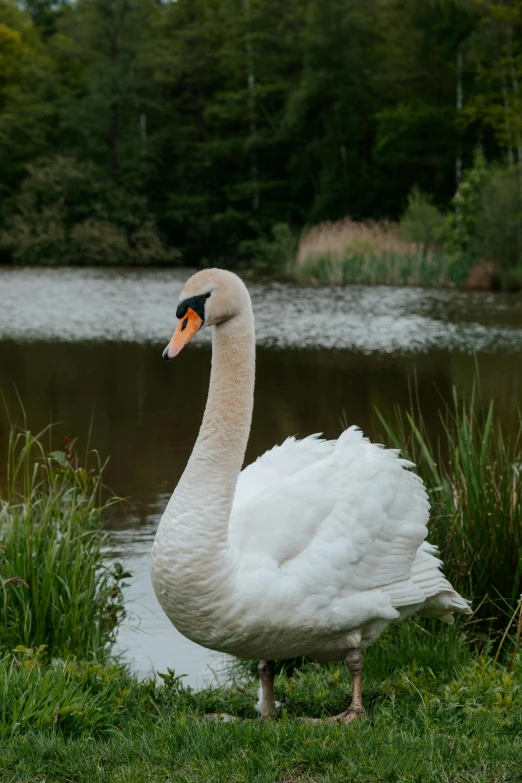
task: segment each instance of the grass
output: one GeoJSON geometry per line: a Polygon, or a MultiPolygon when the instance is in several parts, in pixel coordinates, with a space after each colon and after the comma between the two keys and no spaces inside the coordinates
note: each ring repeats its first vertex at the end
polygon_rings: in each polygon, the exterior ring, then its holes
{"type": "Polygon", "coordinates": [[[417,470],[427,486],[432,506],[429,538],[440,545],[446,573],[454,585],[465,595],[473,598],[475,607],[482,604],[475,618],[476,627],[485,643],[490,642],[495,632],[503,633],[508,618],[516,614],[522,590],[522,498],[520,474],[522,467],[522,419],[509,434],[503,432],[495,415],[493,402],[485,409],[480,409],[475,390],[468,400],[460,400],[455,388],[451,404],[442,404],[439,412],[442,436],[435,441],[428,431],[414,393],[409,413],[397,409],[391,419],[380,418],[389,440],[417,465],[417,470]]]}
{"type": "Polygon", "coordinates": [[[427,630],[411,624],[388,630],[380,643],[367,653],[365,665],[365,697],[368,719],[352,726],[304,725],[295,719],[300,715],[320,716],[343,709],[349,689],[348,676],[343,664],[309,665],[290,676],[280,675],[276,682],[277,696],[283,703],[279,718],[261,725],[255,718],[256,684],[252,681],[195,693],[170,674],[162,686],[152,681],[138,682],[121,666],[103,666],[57,661],[49,668],[35,653],[6,656],[0,663],[0,679],[3,684],[0,731],[0,779],[5,783],[70,781],[96,783],[171,781],[215,783],[289,783],[320,780],[332,783],[387,781],[406,782],[472,781],[514,783],[519,780],[522,761],[522,665],[518,656],[512,672],[490,659],[473,657],[459,631],[434,625],[427,630]],[[233,724],[206,720],[205,713],[227,711],[247,719],[233,724]]]}
{"type": "Polygon", "coordinates": [[[10,436],[5,480],[0,485],[0,648],[9,651],[19,644],[32,649],[45,645],[49,655],[102,659],[108,655],[115,629],[123,613],[122,579],[126,576],[121,567],[109,567],[101,552],[105,539],[100,522],[102,511],[113,499],[104,503],[101,498],[101,468],[99,464],[88,469],[80,465],[72,442],[66,442],[64,449],[47,454],[43,442],[44,433],[35,436],[27,430],[18,431],[13,428],[10,436]]]}
{"type": "Polygon", "coordinates": [[[401,239],[397,226],[384,222],[355,222],[349,219],[336,222],[325,222],[304,231],[300,238],[295,261],[291,267],[292,274],[299,281],[334,285],[357,284],[373,285],[378,284],[390,285],[447,286],[461,285],[468,277],[469,265],[465,259],[459,260],[453,259],[446,253],[432,250],[424,251],[421,245],[401,239]]]}

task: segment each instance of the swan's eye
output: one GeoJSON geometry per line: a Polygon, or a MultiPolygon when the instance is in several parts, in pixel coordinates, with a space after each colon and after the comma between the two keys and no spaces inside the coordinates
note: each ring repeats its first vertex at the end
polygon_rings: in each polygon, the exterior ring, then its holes
{"type": "Polygon", "coordinates": [[[182,323],[181,327],[181,331],[183,331],[186,327],[188,323],[188,317],[185,317],[182,323]]]}
{"type": "Polygon", "coordinates": [[[211,294],[211,292],[206,292],[204,296],[206,300],[207,299],[210,298],[211,294]]]}

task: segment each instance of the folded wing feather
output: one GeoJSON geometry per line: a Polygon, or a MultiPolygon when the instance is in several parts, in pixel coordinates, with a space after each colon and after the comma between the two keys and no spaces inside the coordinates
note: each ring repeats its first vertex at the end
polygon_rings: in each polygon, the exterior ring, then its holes
{"type": "Polygon", "coordinates": [[[290,439],[265,454],[240,474],[230,520],[229,537],[231,544],[241,552],[241,558],[253,565],[257,559],[275,561],[280,568],[306,581],[309,589],[328,590],[338,598],[410,580],[415,555],[426,536],[429,507],[427,495],[421,480],[409,470],[410,464],[398,457],[398,453],[370,443],[357,428],[351,427],[336,441],[326,441],[313,436],[300,441],[290,439]]]}

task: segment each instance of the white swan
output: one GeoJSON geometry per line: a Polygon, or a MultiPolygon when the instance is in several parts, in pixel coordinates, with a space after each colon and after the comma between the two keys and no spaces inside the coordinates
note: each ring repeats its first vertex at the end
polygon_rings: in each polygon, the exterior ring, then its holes
{"type": "MultiPolygon", "coordinates": [[[[201,327],[213,326],[212,369],[207,403],[199,435],[184,472],[161,519],[152,550],[151,572],[155,593],[166,614],[181,633],[198,644],[244,658],[260,659],[263,718],[275,713],[273,660],[304,655],[319,659],[345,659],[354,680],[351,706],[337,718],[350,721],[364,714],[361,689],[362,651],[389,625],[416,613],[453,622],[452,612],[470,613],[469,605],[442,575],[435,548],[426,542],[429,505],[423,482],[395,452],[370,443],[356,427],[350,427],[334,442],[311,436],[300,441],[290,438],[241,471],[251,424],[255,368],[255,339],[252,307],[247,288],[237,276],[225,270],[211,269],[198,272],[185,283],[177,308],[178,326],[163,358],[174,358],[201,327]]],[[[192,378],[178,375],[178,393],[191,395],[192,378]]]]}

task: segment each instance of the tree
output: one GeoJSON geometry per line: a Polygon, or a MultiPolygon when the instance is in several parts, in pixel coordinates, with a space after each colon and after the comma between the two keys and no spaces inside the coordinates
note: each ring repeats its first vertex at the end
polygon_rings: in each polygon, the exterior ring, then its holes
{"type": "Polygon", "coordinates": [[[499,3],[488,0],[476,0],[476,6],[480,13],[480,22],[472,39],[470,47],[477,73],[477,89],[466,107],[467,115],[471,122],[478,122],[492,129],[498,144],[505,154],[508,165],[518,169],[520,205],[522,205],[522,6],[522,0],[505,0],[499,3]]]}
{"type": "Polygon", "coordinates": [[[460,124],[457,109],[457,86],[467,94],[470,90],[471,66],[462,53],[476,20],[472,4],[458,0],[411,0],[395,14],[387,39],[390,54],[388,74],[380,73],[381,84],[387,84],[389,98],[384,100],[376,115],[375,157],[381,166],[386,185],[380,200],[389,216],[402,210],[406,196],[414,185],[433,195],[440,205],[449,202],[456,188],[456,158],[463,155],[466,163],[471,161],[476,138],[460,124]]]}
{"type": "Polygon", "coordinates": [[[375,131],[375,115],[378,105],[378,86],[377,77],[382,40],[381,19],[378,14],[379,3],[373,0],[309,0],[303,44],[303,68],[301,77],[290,98],[287,110],[287,119],[295,145],[291,174],[300,184],[302,195],[310,204],[308,217],[313,220],[342,217],[347,214],[357,218],[367,214],[375,203],[375,193],[378,188],[379,172],[371,157],[375,131]]]}
{"type": "Polygon", "coordinates": [[[236,261],[249,241],[268,234],[272,225],[278,221],[294,219],[300,213],[287,163],[291,154],[291,142],[284,124],[286,102],[300,65],[298,1],[292,0],[282,6],[274,0],[250,0],[247,8],[243,0],[199,1],[180,0],[168,9],[164,22],[170,49],[169,71],[164,75],[162,107],[171,132],[164,132],[156,153],[163,164],[157,180],[158,192],[162,194],[162,224],[174,243],[182,246],[190,258],[199,259],[203,257],[226,264],[236,261]]]}
{"type": "Polygon", "coordinates": [[[23,5],[24,9],[29,13],[34,23],[35,27],[37,27],[44,38],[48,38],[56,32],[56,26],[64,8],[67,4],[67,0],[24,0],[23,5]]]}
{"type": "Polygon", "coordinates": [[[82,157],[86,157],[105,167],[109,179],[114,182],[131,178],[140,160],[140,151],[147,137],[146,109],[148,102],[147,70],[143,62],[154,16],[159,10],[154,0],[79,0],[77,5],[69,7],[58,24],[62,36],[55,44],[57,58],[63,66],[65,95],[62,100],[61,123],[69,147],[82,157]]]}
{"type": "MultiPolygon", "coordinates": [[[[26,0],[22,10],[14,0],[0,0],[0,226],[29,172],[41,171],[61,158],[82,169],[92,164],[100,198],[123,192],[143,203],[170,244],[183,250],[186,262],[230,264],[248,263],[254,252],[280,257],[275,237],[292,238],[295,229],[323,219],[398,217],[414,185],[421,188],[439,209],[450,205],[462,168],[471,165],[473,148],[480,141],[488,162],[503,156],[517,169],[522,196],[522,106],[518,88],[522,77],[522,0],[285,0],[177,0],[171,3],[143,0],[26,0]]],[[[99,220],[94,199],[85,197],[86,219],[99,220]]]]}
{"type": "Polygon", "coordinates": [[[38,34],[31,25],[30,17],[9,0],[0,0],[0,193],[4,198],[12,192],[22,176],[26,161],[48,151],[53,120],[56,116],[54,68],[52,62],[43,48],[38,34]]]}

